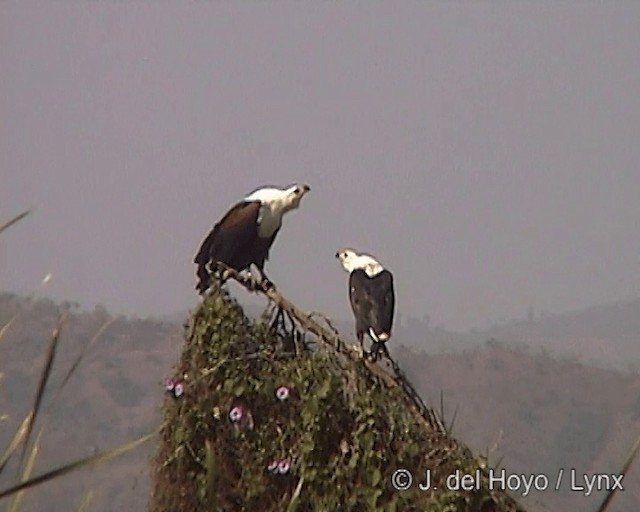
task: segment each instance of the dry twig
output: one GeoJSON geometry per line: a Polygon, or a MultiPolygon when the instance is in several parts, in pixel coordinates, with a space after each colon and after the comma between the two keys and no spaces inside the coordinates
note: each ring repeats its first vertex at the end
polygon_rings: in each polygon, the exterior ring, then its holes
{"type": "Polygon", "coordinates": [[[268,287],[257,285],[249,278],[227,267],[226,274],[248,290],[265,295],[280,309],[286,311],[291,318],[295,319],[302,329],[312,333],[324,344],[332,348],[336,352],[341,355],[366,366],[368,370],[389,388],[399,388],[404,391],[406,402],[418,421],[425,424],[437,433],[446,434],[446,429],[442,421],[434,411],[426,406],[416,391],[397,364],[391,357],[387,357],[392,369],[392,374],[386,371],[381,365],[361,358],[356,352],[343,349],[347,344],[340,338],[336,330],[329,324],[334,333],[321,325],[312,318],[317,314],[308,314],[301,310],[279,292],[276,287],[268,287]]]}

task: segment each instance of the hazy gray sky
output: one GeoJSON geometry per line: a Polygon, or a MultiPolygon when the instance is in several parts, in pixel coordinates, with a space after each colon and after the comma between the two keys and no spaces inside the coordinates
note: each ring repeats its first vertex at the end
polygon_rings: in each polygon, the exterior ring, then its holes
{"type": "Polygon", "coordinates": [[[640,2],[210,2],[6,1],[0,2],[0,222],[31,206],[35,213],[0,237],[0,288],[78,301],[90,307],[100,302],[116,313],[163,314],[196,305],[194,255],[203,237],[231,204],[258,186],[305,181],[313,187],[299,210],[287,216],[265,269],[283,292],[303,307],[350,319],[345,275],[333,254],[345,244],[376,255],[395,273],[399,313],[406,317],[429,314],[433,323],[456,329],[483,327],[492,321],[524,316],[529,306],[555,313],[630,296],[640,289],[640,2]],[[44,289],[39,284],[49,271],[53,277],[44,289]]]}

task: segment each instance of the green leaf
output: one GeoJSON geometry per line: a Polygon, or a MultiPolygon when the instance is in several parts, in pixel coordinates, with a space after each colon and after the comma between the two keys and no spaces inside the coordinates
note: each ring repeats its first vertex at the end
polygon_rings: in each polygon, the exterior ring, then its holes
{"type": "Polygon", "coordinates": [[[377,503],[379,497],[382,493],[382,489],[372,489],[368,494],[366,500],[370,510],[378,510],[377,503]]]}
{"type": "Polygon", "coordinates": [[[370,481],[371,486],[373,487],[377,486],[381,479],[381,473],[379,469],[378,468],[374,468],[371,472],[370,481]]]}
{"type": "Polygon", "coordinates": [[[324,399],[328,396],[331,389],[331,380],[328,378],[323,381],[315,391],[315,396],[320,399],[324,399]]]}
{"type": "Polygon", "coordinates": [[[0,499],[13,495],[21,491],[62,476],[82,468],[87,467],[101,461],[105,461],[121,455],[132,450],[145,443],[156,436],[157,430],[136,440],[121,445],[115,448],[101,452],[95,455],[69,463],[8,488],[0,492],[0,499]]]}
{"type": "Polygon", "coordinates": [[[239,384],[235,387],[234,391],[234,395],[237,397],[241,396],[244,394],[245,390],[245,385],[243,384],[239,384]]]}

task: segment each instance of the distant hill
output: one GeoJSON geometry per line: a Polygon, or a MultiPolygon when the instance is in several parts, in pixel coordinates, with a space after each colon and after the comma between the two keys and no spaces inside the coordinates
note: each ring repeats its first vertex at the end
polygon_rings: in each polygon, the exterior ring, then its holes
{"type": "MultiPolygon", "coordinates": [[[[615,353],[626,353],[626,363],[633,363],[633,332],[639,334],[640,302],[632,301],[575,313],[513,323],[482,332],[459,334],[433,328],[425,321],[406,320],[398,324],[390,349],[429,405],[439,407],[441,391],[444,395],[445,415],[449,420],[458,407],[453,434],[478,452],[501,440],[489,457],[493,463],[501,456],[508,471],[537,474],[541,472],[554,479],[560,467],[595,473],[617,471],[640,428],[640,378],[629,364],[619,364],[626,371],[615,371],[586,364],[596,353],[592,347],[605,346],[615,353]],[[563,355],[553,347],[572,347],[573,356],[563,355]],[[602,345],[584,340],[602,339],[602,345]]],[[[44,427],[43,446],[35,467],[35,473],[141,435],[158,425],[165,380],[177,359],[182,342],[182,319],[167,320],[114,317],[103,308],[81,312],[72,305],[43,300],[30,301],[7,293],[0,295],[0,329],[11,318],[18,315],[0,340],[0,418],[0,452],[4,448],[31,405],[51,333],[62,311],[70,311],[63,327],[52,382],[39,425],[44,427]],[[60,380],[82,348],[106,322],[111,322],[84,358],[78,370],[52,406],[60,380]]],[[[149,494],[148,461],[157,447],[148,447],[87,472],[67,476],[55,485],[46,484],[26,493],[24,510],[42,510],[43,502],[51,512],[76,510],[83,492],[93,488],[92,511],[144,510],[149,494]]],[[[563,486],[560,492],[548,491],[517,498],[532,512],[595,510],[602,496],[585,498],[563,486]]],[[[636,465],[625,479],[626,491],[615,497],[613,511],[637,510],[640,504],[640,468],[636,465]]],[[[334,324],[352,340],[352,324],[348,321],[334,324]]],[[[252,313],[259,314],[262,307],[255,306],[252,313]]]]}
{"type": "MultiPolygon", "coordinates": [[[[527,475],[543,474],[554,480],[562,467],[568,475],[572,467],[582,474],[613,473],[619,470],[631,446],[640,432],[640,376],[591,367],[569,359],[559,360],[542,351],[526,351],[493,341],[481,346],[457,353],[431,355],[419,354],[405,346],[398,347],[394,354],[428,405],[438,408],[443,395],[446,419],[451,420],[455,412],[454,435],[463,440],[475,451],[486,451],[494,446],[489,460],[494,463],[502,458],[502,465],[510,472],[527,475]]],[[[568,476],[559,491],[532,492],[529,496],[517,498],[530,511],[562,510],[567,511],[593,511],[603,498],[602,492],[587,498],[577,491],[571,491],[568,476]]],[[[634,467],[625,480],[625,492],[616,496],[614,511],[640,510],[640,467],[634,467]]]]}
{"type": "MultiPolygon", "coordinates": [[[[72,306],[44,300],[30,301],[7,294],[0,294],[0,327],[17,315],[0,342],[0,416],[5,413],[8,417],[0,423],[0,451],[4,450],[15,430],[31,407],[52,331],[63,312],[71,310],[63,325],[49,389],[36,430],[43,426],[42,446],[34,471],[38,473],[59,465],[127,441],[150,431],[158,424],[164,380],[169,373],[181,343],[181,329],[178,325],[160,321],[110,316],[104,308],[75,313],[72,306]],[[105,322],[111,322],[86,355],[77,370],[52,406],[61,380],[79,353],[105,322]]],[[[140,450],[91,470],[68,475],[53,485],[47,484],[26,493],[23,510],[41,510],[65,512],[77,509],[83,492],[92,489],[94,493],[91,511],[144,510],[148,492],[147,460],[153,454],[154,446],[148,445],[140,450]]],[[[0,485],[6,485],[6,475],[15,476],[15,470],[9,469],[0,485]]]]}
{"type": "Polygon", "coordinates": [[[430,353],[463,350],[490,340],[503,341],[512,346],[527,347],[534,349],[543,349],[555,355],[571,357],[594,366],[634,372],[640,370],[640,298],[595,306],[586,309],[564,314],[534,316],[533,311],[529,319],[516,320],[482,330],[461,333],[447,330],[441,327],[432,327],[427,320],[408,318],[395,328],[395,337],[406,341],[411,347],[430,353]]]}
{"type": "Polygon", "coordinates": [[[583,310],[560,315],[548,315],[526,320],[516,321],[490,329],[483,333],[487,338],[525,344],[534,347],[543,347],[557,354],[575,354],[580,360],[592,365],[617,368],[623,370],[637,371],[640,367],[640,299],[594,306],[583,310]]]}

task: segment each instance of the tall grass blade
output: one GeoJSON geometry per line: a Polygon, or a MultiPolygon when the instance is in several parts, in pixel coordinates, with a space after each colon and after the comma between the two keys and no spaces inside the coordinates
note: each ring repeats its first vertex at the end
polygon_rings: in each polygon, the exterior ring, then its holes
{"type": "Polygon", "coordinates": [[[89,508],[90,505],[93,498],[93,490],[90,489],[84,493],[79,504],[77,512],[88,512],[89,508]]]}
{"type": "Polygon", "coordinates": [[[1,226],[0,227],[0,233],[7,229],[14,224],[21,220],[25,217],[30,214],[32,210],[30,209],[29,209],[10,220],[1,226]]]}
{"type": "Polygon", "coordinates": [[[8,329],[18,316],[18,314],[15,314],[9,321],[5,323],[5,325],[0,328],[0,341],[8,329]]]}
{"type": "Polygon", "coordinates": [[[52,338],[46,358],[45,363],[37,390],[35,399],[28,423],[22,452],[21,463],[23,461],[32,431],[39,411],[46,386],[49,378],[59,339],[61,326],[64,320],[65,316],[63,315],[58,322],[56,327],[53,332],[52,338]]]}
{"type": "Polygon", "coordinates": [[[24,419],[14,435],[14,436],[7,449],[0,460],[0,474],[1,474],[9,460],[20,444],[25,437],[27,430],[27,428],[30,422],[32,413],[29,413],[24,419]]]}
{"type": "Polygon", "coordinates": [[[69,463],[8,488],[0,492],[0,499],[8,497],[26,489],[33,487],[77,470],[83,468],[87,467],[96,463],[106,461],[114,458],[132,450],[145,443],[157,435],[159,429],[156,430],[135,440],[123,444],[115,448],[101,452],[95,455],[88,457],[69,463]]]}
{"type": "MultiPolygon", "coordinates": [[[[23,471],[21,479],[21,483],[27,480],[31,475],[39,449],[41,436],[42,438],[43,429],[41,429],[35,441],[23,471]]],[[[14,495],[9,504],[8,512],[18,512],[24,495],[24,490],[14,495]]]]}
{"type": "Polygon", "coordinates": [[[115,318],[112,318],[103,323],[103,324],[97,331],[88,343],[83,346],[78,355],[63,379],[56,393],[56,395],[51,404],[53,406],[56,402],[62,390],[78,367],[84,357],[85,357],[86,353],[100,336],[101,336],[111,323],[115,322],[115,318]]]}
{"type": "Polygon", "coordinates": [[[287,512],[295,512],[299,501],[299,498],[304,481],[304,477],[300,477],[297,485],[293,493],[289,504],[287,508],[287,512]]]}
{"type": "MultiPolygon", "coordinates": [[[[632,448],[622,469],[618,474],[621,475],[626,475],[633,461],[637,455],[640,448],[640,436],[638,436],[632,448]]],[[[617,490],[617,486],[614,486],[608,493],[601,505],[596,512],[605,512],[614,496],[617,490]]]]}

